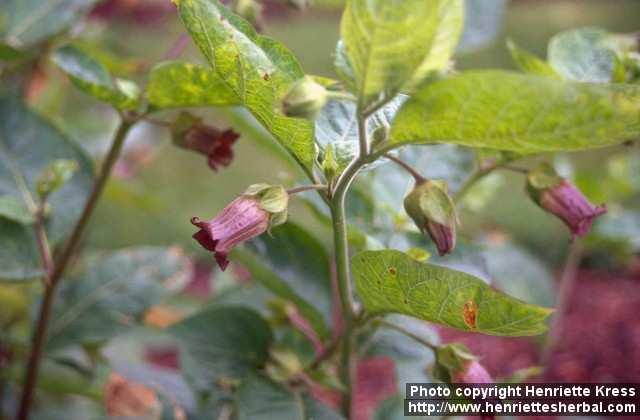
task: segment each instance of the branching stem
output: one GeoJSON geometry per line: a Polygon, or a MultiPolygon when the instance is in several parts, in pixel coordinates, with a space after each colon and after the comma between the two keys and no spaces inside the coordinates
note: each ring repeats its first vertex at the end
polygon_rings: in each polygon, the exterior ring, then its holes
{"type": "Polygon", "coordinates": [[[309,185],[305,185],[288,189],[285,191],[290,195],[296,194],[298,193],[312,190],[325,191],[328,189],[327,185],[321,184],[313,184],[309,185]]]}
{"type": "MultiPolygon", "coordinates": [[[[62,250],[57,261],[51,263],[50,271],[45,268],[50,274],[49,280],[45,285],[44,295],[39,310],[37,322],[33,331],[32,344],[27,365],[21,398],[16,417],[19,420],[28,420],[38,376],[39,367],[46,341],[46,337],[52,311],[56,289],[79,242],[85,230],[107,182],[112,168],[121,152],[124,142],[130,129],[138,119],[123,117],[121,122],[113,138],[111,146],[96,180],[90,195],[69,239],[62,250]]],[[[48,258],[43,254],[43,261],[48,258]]]]}

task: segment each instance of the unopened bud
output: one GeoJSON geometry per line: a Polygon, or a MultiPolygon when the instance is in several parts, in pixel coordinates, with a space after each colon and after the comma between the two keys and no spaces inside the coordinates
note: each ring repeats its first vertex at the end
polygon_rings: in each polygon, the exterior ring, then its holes
{"type": "Polygon", "coordinates": [[[527,191],[532,199],[542,208],[560,218],[570,229],[572,236],[584,236],[589,232],[594,219],[606,212],[606,206],[593,206],[586,198],[573,184],[558,175],[551,166],[545,164],[529,172],[527,176],[527,191]]]}
{"type": "Polygon", "coordinates": [[[407,213],[412,219],[421,232],[428,234],[436,246],[440,256],[446,255],[454,249],[456,241],[456,228],[458,221],[455,205],[448,193],[447,184],[443,181],[425,180],[414,187],[413,191],[406,196],[404,202],[404,206],[407,213]]]}
{"type": "Polygon", "coordinates": [[[78,164],[75,160],[60,159],[52,162],[40,175],[36,183],[36,189],[40,197],[44,198],[64,185],[73,175],[78,169],[78,164]]]}
{"type": "Polygon", "coordinates": [[[306,76],[294,83],[294,84],[282,100],[282,109],[285,115],[292,117],[296,117],[313,119],[326,103],[328,98],[328,94],[325,88],[321,85],[314,81],[311,77],[306,76]]]}

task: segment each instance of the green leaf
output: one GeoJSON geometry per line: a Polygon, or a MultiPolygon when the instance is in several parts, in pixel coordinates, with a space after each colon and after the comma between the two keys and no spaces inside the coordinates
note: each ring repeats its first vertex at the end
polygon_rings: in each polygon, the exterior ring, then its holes
{"type": "Polygon", "coordinates": [[[245,250],[235,250],[233,256],[251,271],[255,280],[281,298],[292,301],[321,337],[328,337],[331,318],[332,302],[328,256],[322,244],[308,232],[294,223],[287,223],[273,229],[272,235],[262,235],[248,243],[245,250]]]}
{"type": "Polygon", "coordinates": [[[268,323],[255,311],[240,306],[220,305],[215,304],[205,308],[182,321],[170,327],[168,331],[180,341],[183,347],[180,355],[181,363],[198,389],[209,390],[217,378],[243,378],[254,370],[263,366],[268,356],[268,349],[273,339],[273,333],[268,323]]]}
{"type": "Polygon", "coordinates": [[[74,23],[95,4],[97,0],[4,0],[0,6],[1,37],[17,48],[22,49],[47,39],[62,32],[74,23]]]}
{"type": "Polygon", "coordinates": [[[524,72],[527,73],[556,78],[560,79],[560,77],[550,64],[531,53],[523,49],[509,39],[507,45],[513,60],[517,67],[524,72]]]}
{"type": "Polygon", "coordinates": [[[137,108],[139,104],[139,90],[133,82],[121,79],[114,79],[100,62],[73,46],[66,46],[56,50],[52,55],[52,59],[57,66],[70,77],[75,86],[84,92],[121,110],[128,110],[137,108]]]}
{"type": "Polygon", "coordinates": [[[561,75],[567,79],[581,82],[606,83],[613,81],[613,76],[617,60],[617,55],[610,43],[610,36],[605,30],[594,28],[584,28],[560,33],[554,36],[549,44],[548,51],[549,64],[561,75]]]}
{"type": "Polygon", "coordinates": [[[253,374],[241,382],[236,395],[235,404],[238,420],[339,420],[343,418],[331,409],[315,401],[311,397],[289,389],[264,377],[253,374]]]}
{"type": "Polygon", "coordinates": [[[147,89],[147,96],[151,104],[159,108],[191,107],[206,106],[224,106],[241,105],[242,103],[233,90],[213,71],[203,66],[182,62],[166,62],[153,67],[147,89]]]}
{"type": "Polygon", "coordinates": [[[383,94],[388,98],[393,97],[409,80],[413,85],[418,81],[412,77],[423,78],[426,72],[433,70],[447,61],[460,32],[462,5],[461,0],[435,0],[431,1],[415,0],[396,1],[378,0],[367,1],[359,0],[348,0],[341,22],[341,35],[355,78],[356,91],[361,105],[365,106],[378,99],[379,95],[383,94]],[[436,47],[437,40],[443,43],[436,47]],[[443,41],[448,36],[454,38],[443,41]]]}
{"type": "Polygon", "coordinates": [[[84,261],[82,270],[64,283],[55,305],[52,324],[50,328],[48,345],[49,351],[73,345],[91,345],[100,344],[119,334],[124,332],[137,323],[147,309],[160,302],[171,294],[184,278],[187,267],[187,259],[174,248],[139,247],[91,256],[84,261]]]}
{"type": "MultiPolygon", "coordinates": [[[[92,163],[79,147],[66,138],[45,120],[27,108],[19,99],[0,95],[0,195],[6,201],[10,197],[32,213],[36,207],[37,200],[36,185],[38,177],[54,160],[67,159],[77,161],[80,168],[67,183],[49,197],[51,211],[46,220],[46,228],[50,242],[54,246],[67,236],[81,212],[92,185],[93,172],[92,163]]],[[[11,279],[15,280],[33,278],[41,274],[39,257],[32,228],[15,223],[0,217],[0,279],[11,279]]]]}
{"type": "Polygon", "coordinates": [[[305,76],[293,54],[277,41],[256,33],[252,25],[243,19],[232,13],[216,0],[180,0],[178,4],[179,13],[186,27],[194,41],[206,58],[218,80],[222,81],[235,96],[239,102],[245,105],[259,122],[305,167],[309,168],[313,165],[315,154],[312,133],[312,123],[306,120],[285,117],[279,109],[280,101],[294,81],[305,76]]]}
{"type": "Polygon", "coordinates": [[[300,420],[304,419],[304,406],[299,394],[295,393],[281,385],[275,383],[265,378],[256,375],[252,375],[243,381],[237,392],[235,403],[238,420],[300,420]]]}
{"type": "MultiPolygon", "coordinates": [[[[341,172],[358,153],[358,134],[356,114],[356,106],[353,102],[332,100],[322,109],[315,121],[315,137],[322,154],[328,146],[332,144],[334,156],[341,172]]],[[[367,132],[370,138],[375,130],[381,127],[390,127],[394,117],[400,107],[408,97],[404,95],[399,95],[372,115],[367,121],[367,132]]],[[[376,165],[369,165],[370,169],[376,165]]]]}
{"type": "Polygon", "coordinates": [[[632,85],[604,85],[567,82],[503,71],[475,71],[461,74],[426,86],[406,102],[395,117],[388,149],[409,143],[451,143],[474,147],[504,150],[522,153],[535,153],[565,150],[580,150],[617,144],[637,137],[640,133],[640,87],[632,85]]]}
{"type": "Polygon", "coordinates": [[[391,250],[363,252],[353,257],[352,264],[356,288],[366,310],[371,314],[400,313],[454,328],[493,335],[518,336],[538,335],[547,330],[544,321],[551,313],[550,309],[528,304],[494,290],[482,281],[470,275],[443,267],[419,263],[401,252],[391,250]]]}
{"type": "Polygon", "coordinates": [[[34,216],[25,205],[24,202],[18,199],[14,196],[4,195],[0,197],[0,216],[5,218],[11,221],[26,225],[28,225],[34,222],[34,216]]]}
{"type": "Polygon", "coordinates": [[[409,84],[410,88],[416,87],[429,76],[431,72],[436,72],[447,68],[450,60],[458,44],[463,30],[464,16],[464,3],[462,0],[438,1],[438,20],[436,33],[429,54],[423,61],[414,74],[409,84]]]}

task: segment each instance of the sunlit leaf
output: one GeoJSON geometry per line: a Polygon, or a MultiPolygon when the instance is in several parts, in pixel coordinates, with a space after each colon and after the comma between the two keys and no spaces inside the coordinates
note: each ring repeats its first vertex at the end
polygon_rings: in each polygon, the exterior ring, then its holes
{"type": "Polygon", "coordinates": [[[215,72],[203,66],[182,62],[167,62],[158,65],[152,70],[147,88],[147,96],[151,104],[159,108],[189,107],[202,106],[229,106],[242,104],[239,98],[215,72]]]}
{"type": "Polygon", "coordinates": [[[432,1],[414,0],[397,1],[375,0],[371,1],[351,0],[347,2],[341,22],[341,33],[347,55],[355,77],[355,90],[362,106],[366,106],[383,94],[389,99],[411,80],[411,84],[415,84],[431,70],[437,70],[446,63],[456,44],[460,32],[462,8],[462,2],[458,0],[436,0],[432,1]]]}
{"type": "Polygon", "coordinates": [[[526,73],[557,78],[561,78],[560,77],[549,63],[520,47],[509,39],[507,45],[513,60],[519,69],[526,73]]]}
{"type": "Polygon", "coordinates": [[[475,71],[465,73],[431,84],[415,94],[399,111],[395,118],[388,149],[409,143],[451,143],[475,147],[504,150],[522,153],[537,153],[549,151],[589,149],[617,144],[637,137],[640,133],[640,87],[632,85],[604,85],[567,82],[503,71],[475,71]]]}
{"type": "Polygon", "coordinates": [[[482,281],[468,274],[437,266],[419,263],[407,255],[397,251],[387,250],[362,252],[353,257],[352,265],[357,291],[367,311],[372,314],[399,313],[458,329],[494,335],[518,336],[539,335],[547,329],[544,322],[551,312],[549,309],[529,304],[495,291],[482,281]]]}
{"type": "Polygon", "coordinates": [[[231,12],[216,0],[180,0],[178,6],[181,18],[194,41],[206,58],[218,80],[223,82],[235,96],[239,102],[245,105],[262,125],[302,164],[307,167],[312,166],[315,156],[311,121],[285,117],[280,110],[280,101],[294,81],[305,76],[293,54],[277,41],[258,34],[251,24],[231,12]]]}

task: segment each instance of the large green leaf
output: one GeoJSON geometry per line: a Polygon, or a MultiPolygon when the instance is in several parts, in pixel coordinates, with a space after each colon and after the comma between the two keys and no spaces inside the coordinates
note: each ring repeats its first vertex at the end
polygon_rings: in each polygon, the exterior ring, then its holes
{"type": "Polygon", "coordinates": [[[264,377],[253,374],[243,381],[236,394],[235,403],[238,420],[339,420],[343,418],[333,410],[317,402],[307,395],[291,390],[264,377]]]}
{"type": "Polygon", "coordinates": [[[312,325],[318,334],[324,337],[328,337],[331,318],[332,302],[329,267],[329,258],[322,244],[308,232],[296,224],[288,223],[274,229],[271,235],[263,235],[248,243],[245,250],[239,250],[235,255],[252,273],[255,279],[276,295],[293,302],[312,325]]]}
{"type": "Polygon", "coordinates": [[[49,335],[48,348],[52,350],[72,345],[91,344],[100,344],[125,331],[138,321],[147,309],[168,297],[184,277],[187,267],[187,260],[178,250],[165,248],[143,247],[90,256],[84,261],[82,269],[64,284],[57,299],[49,335]]]}
{"type": "Polygon", "coordinates": [[[362,252],[353,257],[352,265],[357,291],[363,302],[365,308],[370,314],[401,313],[432,322],[464,330],[494,335],[517,336],[537,335],[543,333],[546,328],[544,321],[552,311],[548,309],[526,303],[496,291],[477,278],[465,273],[438,266],[419,263],[407,255],[398,251],[387,250],[362,252]]]}
{"type": "Polygon", "coordinates": [[[134,82],[121,79],[115,79],[100,62],[73,46],[66,46],[56,50],[51,57],[59,68],[67,74],[75,85],[84,92],[121,110],[136,109],[139,103],[139,91],[134,82]]]}
{"type": "Polygon", "coordinates": [[[19,48],[26,47],[44,40],[63,31],[72,24],[95,4],[97,0],[4,0],[0,5],[1,36],[10,44],[19,48]]]}
{"type": "Polygon", "coordinates": [[[256,33],[252,25],[228,10],[216,0],[179,0],[178,5],[180,15],[186,27],[196,44],[209,62],[211,69],[218,77],[252,113],[296,159],[308,168],[313,164],[315,155],[311,121],[285,117],[279,109],[280,101],[293,82],[305,76],[293,54],[277,41],[256,33]]]}
{"type": "Polygon", "coordinates": [[[147,96],[151,104],[159,108],[189,107],[204,106],[221,106],[242,105],[241,101],[234,91],[219,77],[217,73],[204,66],[182,62],[166,62],[158,65],[152,70],[147,88],[147,96]]]}
{"type": "Polygon", "coordinates": [[[612,145],[636,138],[640,133],[640,87],[632,85],[608,85],[565,82],[552,79],[503,71],[475,71],[461,74],[426,86],[405,103],[396,116],[387,149],[410,143],[453,143],[468,146],[512,151],[522,153],[534,153],[564,150],[578,150],[612,145]]]}
{"type": "Polygon", "coordinates": [[[181,322],[170,327],[169,332],[179,340],[183,347],[180,354],[181,364],[196,387],[205,390],[209,390],[218,378],[242,378],[254,370],[263,366],[268,356],[268,349],[273,339],[273,334],[270,326],[256,311],[239,306],[214,304],[194,314],[181,322]]]}
{"type": "Polygon", "coordinates": [[[348,0],[341,22],[341,33],[344,46],[355,77],[355,87],[361,104],[365,105],[377,99],[381,93],[391,97],[410,81],[414,85],[417,81],[413,77],[423,78],[429,71],[438,69],[446,63],[456,44],[461,28],[462,0],[434,0],[430,1],[418,0],[348,0]]]}
{"type": "MultiPolygon", "coordinates": [[[[5,201],[9,200],[20,203],[22,208],[33,212],[37,198],[36,189],[36,181],[44,169],[56,159],[70,159],[79,163],[79,169],[69,182],[49,197],[51,211],[46,220],[46,228],[52,245],[58,244],[69,233],[81,211],[92,184],[92,163],[79,147],[64,137],[62,133],[56,129],[45,120],[30,110],[18,99],[0,95],[0,196],[5,201]]],[[[32,278],[41,274],[40,263],[32,227],[18,223],[0,216],[0,279],[16,279],[32,278]]],[[[17,216],[27,220],[29,214],[13,215],[17,216]]]]}

